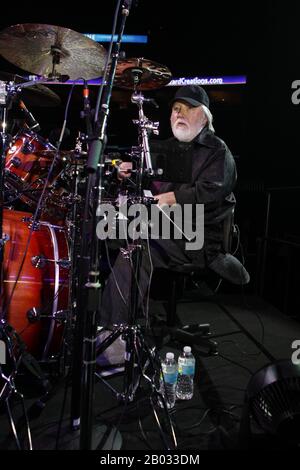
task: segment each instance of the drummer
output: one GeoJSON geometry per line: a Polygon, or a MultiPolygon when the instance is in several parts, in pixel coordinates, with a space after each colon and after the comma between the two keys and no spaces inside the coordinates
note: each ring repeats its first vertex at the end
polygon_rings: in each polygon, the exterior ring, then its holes
{"type": "MultiPolygon", "coordinates": [[[[183,240],[166,239],[150,240],[150,252],[143,255],[139,281],[140,305],[141,307],[149,288],[152,267],[170,268],[187,263],[194,264],[196,268],[205,268],[215,259],[222,249],[223,226],[222,222],[230,210],[235,204],[235,199],[232,192],[236,179],[236,171],[234,159],[226,144],[215,134],[208,95],[201,86],[182,86],[175,95],[172,101],[172,107],[170,120],[173,136],[169,142],[182,142],[191,143],[193,148],[192,181],[188,184],[181,184],[163,183],[155,197],[159,206],[179,204],[184,209],[186,204],[204,204],[205,217],[204,234],[204,245],[202,249],[194,251],[185,250],[183,240]]],[[[103,293],[101,313],[101,324],[108,329],[113,325],[127,323],[131,284],[131,264],[120,253],[114,265],[114,271],[109,277],[103,293]]],[[[120,167],[120,178],[129,177],[132,166],[130,162],[124,162],[120,167]]],[[[120,360],[123,354],[122,347],[119,343],[120,360]]]]}

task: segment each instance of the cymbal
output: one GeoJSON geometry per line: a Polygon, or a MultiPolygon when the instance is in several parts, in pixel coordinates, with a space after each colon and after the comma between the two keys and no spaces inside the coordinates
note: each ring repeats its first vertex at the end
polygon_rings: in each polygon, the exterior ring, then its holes
{"type": "Polygon", "coordinates": [[[17,66],[33,74],[48,76],[52,73],[53,67],[53,57],[55,57],[56,64],[55,69],[57,74],[62,74],[67,75],[72,79],[83,78],[87,80],[97,78],[103,75],[103,70],[106,56],[106,52],[103,46],[79,33],[70,29],[54,25],[26,23],[14,25],[7,28],[0,32],[0,54],[7,60],[17,66]]]}
{"type": "Polygon", "coordinates": [[[136,89],[142,91],[156,89],[162,87],[171,81],[172,75],[169,69],[165,66],[143,58],[131,58],[131,59],[118,60],[115,77],[114,85],[126,89],[136,89]]]}
{"type": "MultiPolygon", "coordinates": [[[[46,107],[55,107],[61,105],[61,99],[55,92],[51,90],[47,87],[41,84],[36,84],[26,88],[23,88],[20,92],[20,98],[25,101],[27,105],[31,106],[46,107]]],[[[0,80],[7,81],[11,81],[16,84],[20,84],[29,81],[24,77],[14,74],[8,72],[0,71],[0,80]]]]}

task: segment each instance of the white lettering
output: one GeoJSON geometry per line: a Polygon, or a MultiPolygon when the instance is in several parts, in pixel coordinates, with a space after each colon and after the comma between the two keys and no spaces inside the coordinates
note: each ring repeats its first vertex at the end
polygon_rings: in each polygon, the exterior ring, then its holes
{"type": "Polygon", "coordinates": [[[293,352],[292,357],[291,359],[294,365],[300,365],[300,340],[295,340],[292,344],[292,349],[296,349],[297,350],[293,352]]]}
{"type": "Polygon", "coordinates": [[[5,363],[6,365],[6,346],[4,341],[2,340],[0,340],[0,364],[4,365],[5,363]]]}
{"type": "Polygon", "coordinates": [[[296,80],[292,82],[292,84],[291,88],[295,90],[292,95],[291,99],[293,104],[295,105],[299,105],[300,103],[300,80],[296,80]]]}
{"type": "Polygon", "coordinates": [[[195,236],[195,240],[193,242],[185,244],[186,250],[189,251],[202,250],[204,243],[204,204],[196,204],[196,215],[194,219],[196,223],[195,231],[193,231],[192,223],[193,217],[192,218],[193,205],[185,205],[184,210],[184,232],[187,239],[192,240],[195,236]]]}

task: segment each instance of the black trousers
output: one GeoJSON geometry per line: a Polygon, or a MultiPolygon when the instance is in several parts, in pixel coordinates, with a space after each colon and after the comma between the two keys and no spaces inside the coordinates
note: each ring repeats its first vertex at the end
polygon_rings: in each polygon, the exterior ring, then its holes
{"type": "MultiPolygon", "coordinates": [[[[102,302],[100,314],[100,326],[109,327],[123,323],[127,323],[129,314],[132,279],[134,280],[132,263],[120,252],[114,264],[113,269],[109,276],[102,294],[102,302]]],[[[150,279],[152,268],[164,268],[169,269],[176,266],[191,262],[179,244],[172,240],[155,240],[149,239],[149,246],[146,240],[142,242],[143,248],[140,272],[138,281],[139,297],[139,307],[141,308],[150,288],[150,279]]]]}

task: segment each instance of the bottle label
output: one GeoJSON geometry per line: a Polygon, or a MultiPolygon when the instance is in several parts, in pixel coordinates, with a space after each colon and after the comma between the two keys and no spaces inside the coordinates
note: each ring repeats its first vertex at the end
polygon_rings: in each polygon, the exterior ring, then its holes
{"type": "Polygon", "coordinates": [[[195,360],[192,360],[188,358],[179,358],[178,365],[178,373],[182,375],[194,375],[195,373],[195,360]]]}
{"type": "Polygon", "coordinates": [[[182,365],[182,366],[178,368],[178,373],[181,375],[189,375],[193,376],[195,372],[195,368],[194,365],[182,365]]]}
{"type": "MultiPolygon", "coordinates": [[[[177,371],[172,373],[167,373],[164,371],[163,370],[164,374],[164,379],[165,383],[171,384],[175,384],[177,381],[177,371]]],[[[163,380],[161,374],[161,381],[163,380]]]]}

